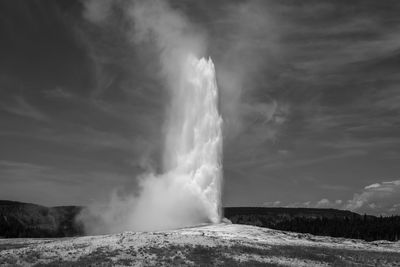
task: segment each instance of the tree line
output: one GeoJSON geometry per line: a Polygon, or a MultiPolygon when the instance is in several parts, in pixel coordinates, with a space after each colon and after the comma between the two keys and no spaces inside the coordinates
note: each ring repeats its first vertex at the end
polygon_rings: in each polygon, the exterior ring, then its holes
{"type": "Polygon", "coordinates": [[[233,223],[248,224],[280,230],[304,233],[309,233],[315,235],[350,238],[355,239],[362,239],[368,241],[380,240],[397,241],[400,239],[400,216],[380,217],[371,216],[367,215],[359,216],[333,217],[329,218],[325,217],[309,218],[311,217],[279,217],[272,219],[268,216],[253,214],[237,214],[230,218],[233,223]]]}

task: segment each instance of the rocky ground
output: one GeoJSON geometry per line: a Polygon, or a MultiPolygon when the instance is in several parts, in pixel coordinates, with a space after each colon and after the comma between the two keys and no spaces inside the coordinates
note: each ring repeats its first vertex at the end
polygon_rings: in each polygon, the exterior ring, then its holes
{"type": "Polygon", "coordinates": [[[70,238],[44,239],[0,239],[0,266],[7,266],[387,266],[400,266],[400,243],[383,241],[368,242],[341,238],[321,237],[305,234],[300,234],[250,226],[231,224],[218,224],[166,231],[152,232],[125,232],[119,234],[70,238]]]}

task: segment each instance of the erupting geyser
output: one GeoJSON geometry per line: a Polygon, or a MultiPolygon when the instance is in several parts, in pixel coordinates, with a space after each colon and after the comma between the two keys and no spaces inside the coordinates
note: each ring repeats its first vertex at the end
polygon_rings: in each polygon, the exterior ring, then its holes
{"type": "Polygon", "coordinates": [[[178,79],[171,88],[171,104],[167,114],[163,174],[146,173],[139,177],[140,195],[122,198],[114,197],[106,208],[91,206],[87,212],[82,214],[82,218],[89,233],[119,232],[128,230],[139,231],[148,231],[177,228],[196,225],[204,223],[218,223],[221,219],[222,154],[222,119],[218,111],[218,92],[214,66],[211,60],[198,59],[193,56],[188,56],[176,71],[178,79]]]}
{"type": "MultiPolygon", "coordinates": [[[[169,6],[167,1],[149,1],[129,1],[120,9],[133,24],[133,32],[128,32],[129,40],[133,40],[135,44],[155,44],[161,72],[165,87],[169,92],[170,100],[167,105],[164,129],[164,149],[161,173],[146,172],[138,177],[139,187],[137,194],[113,194],[110,201],[105,205],[101,203],[94,203],[80,215],[88,234],[114,233],[128,230],[137,231],[149,231],[176,228],[196,225],[204,223],[218,223],[221,219],[222,155],[222,119],[218,111],[218,90],[214,65],[211,59],[198,59],[188,52],[191,51],[200,54],[206,50],[203,36],[190,23],[182,14],[169,6]]],[[[92,11],[96,15],[97,9],[92,11]]],[[[137,49],[144,49],[140,45],[137,49]]]]}
{"type": "Polygon", "coordinates": [[[114,233],[128,230],[135,231],[148,231],[177,228],[196,225],[204,223],[218,223],[221,219],[222,156],[222,119],[218,111],[218,91],[215,74],[215,69],[211,59],[207,60],[203,58],[199,60],[193,56],[188,56],[182,64],[177,64],[176,72],[178,79],[173,82],[174,86],[170,86],[171,92],[171,104],[167,116],[163,170],[162,174],[147,173],[139,176],[140,193],[136,196],[130,196],[120,197],[114,194],[107,206],[99,205],[93,205],[82,212],[80,218],[85,226],[85,231],[90,234],[114,233]]]}
{"type": "Polygon", "coordinates": [[[135,200],[133,210],[130,214],[129,225],[129,230],[156,230],[183,227],[209,222],[218,223],[221,218],[222,153],[222,119],[218,111],[218,91],[215,74],[215,69],[211,60],[199,59],[189,55],[178,72],[179,82],[172,88],[171,97],[171,104],[166,124],[166,133],[164,157],[164,173],[160,175],[147,174],[143,176],[140,183],[142,190],[139,197],[135,200]]]}
{"type": "Polygon", "coordinates": [[[173,89],[172,96],[172,104],[169,116],[164,163],[166,171],[177,177],[177,182],[182,178],[182,189],[191,192],[197,197],[204,209],[208,220],[215,223],[220,221],[221,214],[220,210],[222,174],[222,119],[218,111],[218,90],[216,82],[214,65],[211,59],[207,60],[203,58],[199,60],[190,54],[183,66],[180,85],[173,89]]]}

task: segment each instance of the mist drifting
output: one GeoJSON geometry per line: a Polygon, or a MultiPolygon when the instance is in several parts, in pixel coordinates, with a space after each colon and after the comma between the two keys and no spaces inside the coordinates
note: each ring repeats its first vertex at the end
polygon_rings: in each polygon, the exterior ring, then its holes
{"type": "Polygon", "coordinates": [[[151,171],[138,176],[140,192],[126,196],[112,195],[109,203],[94,203],[80,215],[88,234],[118,232],[126,230],[147,231],[182,227],[211,222],[216,224],[221,218],[222,152],[222,120],[218,110],[218,92],[214,65],[211,59],[196,59],[205,51],[205,42],[203,36],[193,29],[185,17],[169,7],[164,1],[86,1],[85,17],[93,23],[104,23],[113,8],[119,8],[133,25],[126,33],[134,43],[152,41],[157,45],[162,77],[169,91],[170,102],[167,108],[164,129],[164,147],[162,169],[160,174],[151,171]]]}

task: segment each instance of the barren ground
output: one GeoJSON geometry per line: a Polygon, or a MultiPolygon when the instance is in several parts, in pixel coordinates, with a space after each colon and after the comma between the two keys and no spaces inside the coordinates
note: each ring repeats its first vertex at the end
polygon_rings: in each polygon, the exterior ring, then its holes
{"type": "Polygon", "coordinates": [[[250,226],[231,224],[218,224],[166,231],[152,232],[125,232],[119,234],[70,238],[46,239],[0,239],[0,266],[7,266],[177,266],[304,266],[400,266],[400,243],[383,241],[368,242],[341,238],[321,237],[305,234],[300,234],[250,226]]]}

